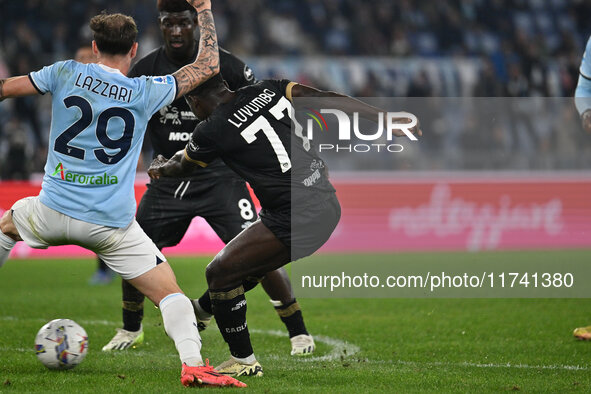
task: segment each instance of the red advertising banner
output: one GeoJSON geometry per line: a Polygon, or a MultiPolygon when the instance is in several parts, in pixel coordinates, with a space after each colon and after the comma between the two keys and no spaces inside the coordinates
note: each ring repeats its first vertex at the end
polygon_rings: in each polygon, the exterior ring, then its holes
{"type": "Polygon", "coordinates": [[[323,250],[333,251],[382,251],[477,250],[582,248],[591,247],[591,177],[572,174],[533,175],[529,174],[485,175],[477,174],[461,176],[448,175],[398,179],[394,177],[339,180],[335,182],[343,209],[341,223],[323,250]]]}
{"type": "MultiPolygon", "coordinates": [[[[332,252],[366,252],[461,250],[550,249],[591,247],[591,177],[575,173],[525,174],[464,174],[445,173],[415,176],[390,174],[385,176],[351,174],[346,176],[340,174],[333,179],[342,207],[342,218],[334,234],[322,250],[332,252]]],[[[170,255],[216,254],[224,245],[204,220],[196,217],[179,246],[163,250],[170,255]]],[[[0,187],[0,213],[7,209],[19,198],[38,194],[41,185],[35,183],[1,182],[0,187]]],[[[13,251],[13,257],[87,256],[92,253],[75,246],[56,247],[45,250],[33,250],[21,242],[13,251]]],[[[137,183],[135,196],[138,201],[145,190],[144,183],[137,183]]]]}

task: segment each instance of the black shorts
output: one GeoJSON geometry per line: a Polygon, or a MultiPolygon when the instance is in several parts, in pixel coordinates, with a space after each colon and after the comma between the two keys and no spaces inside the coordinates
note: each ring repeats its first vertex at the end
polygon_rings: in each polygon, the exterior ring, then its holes
{"type": "Polygon", "coordinates": [[[224,243],[228,242],[257,219],[256,210],[245,183],[242,179],[233,177],[220,177],[206,180],[201,178],[197,180],[183,179],[161,179],[148,185],[148,189],[143,196],[138,207],[136,218],[141,227],[160,249],[176,245],[180,242],[193,218],[197,216],[204,218],[224,243]]]}
{"type": "Polygon", "coordinates": [[[335,193],[329,193],[317,199],[313,199],[303,204],[298,204],[291,209],[279,210],[270,210],[262,209],[259,215],[262,222],[274,235],[290,249],[290,262],[310,255],[319,249],[329,238],[338,224],[341,214],[341,208],[335,193]]]}

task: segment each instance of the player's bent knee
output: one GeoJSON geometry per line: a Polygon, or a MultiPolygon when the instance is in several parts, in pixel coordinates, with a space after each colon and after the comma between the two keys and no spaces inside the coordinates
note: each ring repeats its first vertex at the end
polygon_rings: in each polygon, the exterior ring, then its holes
{"type": "Polygon", "coordinates": [[[4,213],[0,219],[0,231],[9,237],[16,241],[20,241],[22,240],[14,223],[12,219],[12,214],[10,210],[4,212],[4,213]]]}
{"type": "Polygon", "coordinates": [[[12,219],[11,214],[9,209],[7,212],[6,210],[0,219],[0,229],[1,231],[6,233],[7,232],[9,223],[12,223],[12,219]]]}
{"type": "Polygon", "coordinates": [[[219,267],[220,265],[219,261],[215,257],[207,266],[205,270],[205,274],[208,285],[210,283],[219,275],[220,271],[219,267]]]}
{"type": "Polygon", "coordinates": [[[230,276],[230,273],[235,273],[229,263],[224,259],[217,256],[207,265],[205,274],[207,282],[210,288],[217,288],[226,287],[227,283],[228,276],[230,276]]]}

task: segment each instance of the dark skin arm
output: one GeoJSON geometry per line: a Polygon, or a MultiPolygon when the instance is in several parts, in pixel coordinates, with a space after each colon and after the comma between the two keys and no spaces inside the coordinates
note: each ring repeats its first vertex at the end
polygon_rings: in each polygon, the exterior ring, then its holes
{"type": "Polygon", "coordinates": [[[186,0],[197,10],[200,37],[199,42],[199,51],[194,63],[184,66],[173,74],[177,81],[177,92],[176,99],[184,95],[219,72],[220,68],[218,42],[213,17],[211,10],[211,2],[208,0],[186,0]]]}
{"type": "MultiPolygon", "coordinates": [[[[371,121],[375,122],[384,111],[364,103],[349,96],[330,91],[323,91],[309,86],[298,84],[294,84],[291,89],[291,97],[307,97],[330,98],[334,98],[338,99],[335,104],[335,107],[346,113],[358,112],[360,116],[371,121]]],[[[416,126],[410,129],[413,134],[420,136],[422,136],[422,132],[419,125],[416,126]]],[[[397,137],[406,135],[400,130],[395,130],[394,133],[397,137]]],[[[407,118],[401,118],[401,123],[408,123],[409,119],[407,118]]]]}
{"type": "Polygon", "coordinates": [[[184,150],[180,150],[172,157],[168,161],[163,155],[158,155],[152,162],[148,170],[148,174],[150,178],[155,180],[160,178],[161,176],[168,177],[180,177],[191,174],[193,170],[198,164],[187,159],[184,150]]]}

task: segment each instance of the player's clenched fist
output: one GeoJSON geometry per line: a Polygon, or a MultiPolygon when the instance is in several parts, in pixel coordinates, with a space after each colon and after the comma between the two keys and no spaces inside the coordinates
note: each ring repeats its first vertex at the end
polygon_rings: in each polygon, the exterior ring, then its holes
{"type": "Polygon", "coordinates": [[[152,162],[148,170],[148,175],[149,175],[151,179],[159,179],[161,175],[160,169],[161,169],[163,165],[167,163],[168,160],[162,155],[158,155],[152,162]]]}
{"type": "MultiPolygon", "coordinates": [[[[183,160],[182,159],[184,155],[184,150],[180,150],[170,159],[166,159],[163,155],[159,154],[152,162],[148,170],[148,174],[150,178],[156,180],[163,176],[173,177],[178,176],[184,171],[183,160]]],[[[184,163],[186,165],[188,163],[184,163]]]]}

